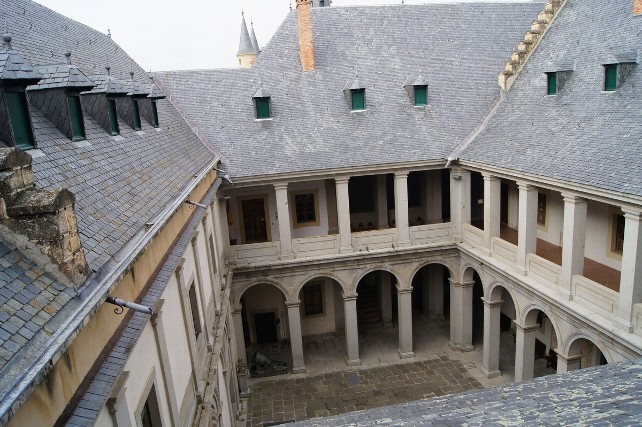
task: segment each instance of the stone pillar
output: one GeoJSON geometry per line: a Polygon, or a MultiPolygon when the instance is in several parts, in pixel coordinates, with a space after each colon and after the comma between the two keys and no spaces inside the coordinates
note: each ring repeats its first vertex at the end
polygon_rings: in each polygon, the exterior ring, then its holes
{"type": "Polygon", "coordinates": [[[526,261],[529,253],[536,253],[537,235],[537,213],[538,193],[537,188],[529,184],[518,182],[519,194],[519,212],[518,235],[517,267],[524,276],[527,271],[527,265],[526,261]]]}
{"type": "Polygon", "coordinates": [[[525,326],[518,324],[515,320],[516,332],[516,344],[515,367],[515,382],[519,382],[533,378],[534,372],[535,333],[538,326],[536,325],[525,326]]]}
{"type": "Polygon", "coordinates": [[[292,369],[292,373],[302,373],[306,371],[304,360],[302,341],[302,337],[300,317],[300,302],[294,302],[292,303],[286,303],[288,315],[290,340],[293,364],[292,369]]]}
{"type": "Polygon", "coordinates": [[[278,183],[274,185],[276,197],[277,210],[279,229],[281,252],[281,259],[292,259],[294,256],[292,249],[291,226],[288,197],[288,183],[278,183]]]}
{"type": "Polygon", "coordinates": [[[564,223],[563,234],[562,265],[559,290],[565,299],[572,300],[572,276],[583,273],[585,245],[585,231],[587,212],[587,203],[585,199],[569,194],[562,194],[564,201],[564,223]]]}
{"type": "Polygon", "coordinates": [[[459,283],[449,279],[451,286],[450,313],[451,335],[449,345],[453,350],[462,351],[462,352],[475,350],[472,344],[472,299],[474,282],[467,282],[459,283]]]}
{"type": "Polygon", "coordinates": [[[340,253],[346,253],[353,251],[351,238],[350,219],[349,196],[349,192],[348,185],[349,177],[339,177],[335,179],[336,187],[337,209],[338,221],[340,237],[340,253]]]}
{"type": "Polygon", "coordinates": [[[241,308],[232,310],[233,322],[234,333],[236,348],[236,357],[242,359],[247,367],[247,358],[245,346],[245,340],[243,328],[242,317],[242,312],[241,308]]]}
{"type": "Polygon", "coordinates": [[[484,246],[490,256],[492,245],[492,238],[500,236],[500,215],[501,193],[501,181],[498,177],[488,174],[483,174],[484,182],[484,246]]]}
{"type": "Polygon", "coordinates": [[[392,283],[392,277],[390,273],[386,272],[382,272],[380,276],[381,278],[381,295],[382,317],[382,325],[384,329],[388,329],[393,326],[392,321],[392,300],[391,295],[392,283]]]}
{"type": "Polygon", "coordinates": [[[451,220],[453,224],[453,235],[455,241],[460,241],[463,237],[463,224],[470,224],[471,218],[470,202],[471,196],[471,185],[470,171],[457,167],[451,168],[450,180],[451,202],[451,220]]]}
{"type": "Polygon", "coordinates": [[[388,219],[387,187],[386,186],[386,175],[377,175],[376,177],[377,195],[376,193],[377,209],[377,229],[385,229],[389,228],[388,219]]]}
{"type": "Polygon", "coordinates": [[[344,296],[345,328],[346,341],[347,361],[348,366],[356,366],[361,364],[359,356],[358,330],[356,305],[357,295],[351,295],[349,296],[344,296]]]}
{"type": "Polygon", "coordinates": [[[618,327],[629,332],[633,332],[633,321],[632,317],[633,305],[642,301],[642,229],[641,225],[642,215],[642,211],[623,208],[625,223],[620,286],[619,295],[618,309],[615,322],[618,327]]]}
{"type": "Polygon", "coordinates": [[[338,222],[337,209],[336,186],[332,179],[326,179],[325,181],[326,199],[328,215],[328,234],[330,235],[339,234],[338,222]]]}
{"type": "Polygon", "coordinates": [[[582,354],[570,356],[566,355],[562,355],[559,351],[557,354],[557,374],[563,373],[575,370],[579,370],[581,368],[581,364],[582,354]]]}
{"type": "Polygon", "coordinates": [[[500,336],[500,324],[501,306],[504,301],[488,301],[484,299],[484,320],[483,343],[483,354],[482,371],[487,378],[491,378],[501,375],[499,368],[500,336]]]}
{"type": "Polygon", "coordinates": [[[399,247],[410,246],[410,240],[408,214],[408,186],[407,184],[408,172],[395,172],[394,179],[395,201],[395,217],[398,236],[398,243],[399,247]]]}
{"type": "Polygon", "coordinates": [[[398,284],[397,290],[398,292],[398,311],[399,333],[399,353],[401,359],[410,358],[415,356],[412,350],[412,288],[400,288],[398,284]]]}
{"type": "Polygon", "coordinates": [[[424,217],[427,224],[440,223],[443,221],[442,214],[442,187],[441,170],[435,171],[426,171],[424,180],[425,190],[425,194],[424,217]]]}

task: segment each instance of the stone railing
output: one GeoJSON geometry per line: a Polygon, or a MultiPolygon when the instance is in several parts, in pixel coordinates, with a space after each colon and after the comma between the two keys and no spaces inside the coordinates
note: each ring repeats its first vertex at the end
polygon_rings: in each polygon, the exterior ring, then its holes
{"type": "Polygon", "coordinates": [[[280,241],[275,241],[273,242],[268,242],[230,246],[229,250],[232,259],[235,264],[249,264],[257,262],[277,261],[280,257],[280,241]]]}
{"type": "Polygon", "coordinates": [[[453,230],[452,223],[446,222],[447,223],[442,223],[414,226],[410,227],[410,239],[412,245],[419,245],[448,242],[451,242],[453,238],[453,230]]]}
{"type": "Polygon", "coordinates": [[[483,246],[483,230],[480,229],[470,224],[463,224],[463,238],[464,242],[474,246],[483,246]]]}
{"type": "Polygon", "coordinates": [[[574,275],[572,281],[572,293],[575,301],[581,304],[590,310],[599,312],[600,314],[613,315],[617,312],[619,297],[618,293],[600,284],[580,275],[574,275]]]}
{"type": "Polygon", "coordinates": [[[325,236],[319,236],[303,238],[297,238],[292,240],[292,244],[295,258],[301,258],[337,254],[339,253],[340,244],[338,235],[329,235],[325,236]]]}
{"type": "Polygon", "coordinates": [[[527,257],[527,267],[528,275],[543,284],[552,289],[556,289],[560,286],[561,266],[547,260],[531,253],[527,257]]]}
{"type": "Polygon", "coordinates": [[[357,251],[363,251],[381,249],[393,248],[393,246],[398,240],[398,235],[396,227],[391,229],[377,230],[352,233],[352,246],[357,251]]]}
{"type": "Polygon", "coordinates": [[[500,261],[511,265],[515,265],[517,261],[517,246],[510,243],[498,237],[493,237],[491,244],[492,256],[500,261]]]}

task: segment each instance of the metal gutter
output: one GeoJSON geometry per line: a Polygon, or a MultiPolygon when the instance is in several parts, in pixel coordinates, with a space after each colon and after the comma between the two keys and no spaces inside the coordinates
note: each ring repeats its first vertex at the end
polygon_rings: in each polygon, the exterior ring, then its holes
{"type": "Polygon", "coordinates": [[[2,395],[0,403],[0,425],[5,425],[27,399],[26,393],[36,386],[42,376],[47,374],[61,355],[70,345],[72,340],[87,323],[118,282],[129,272],[131,266],[152,242],[188,196],[204,178],[221,161],[221,156],[217,155],[206,167],[192,177],[191,181],[152,219],[140,230],[104,265],[79,288],[77,298],[81,301],[80,306],[65,314],[68,320],[61,324],[29,365],[24,370],[24,375],[16,380],[2,395]]]}

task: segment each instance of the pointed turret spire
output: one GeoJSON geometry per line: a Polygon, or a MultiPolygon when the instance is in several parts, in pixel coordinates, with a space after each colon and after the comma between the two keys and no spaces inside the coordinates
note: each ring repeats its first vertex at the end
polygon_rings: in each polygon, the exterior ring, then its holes
{"type": "Polygon", "coordinates": [[[257,38],[254,30],[253,23],[252,21],[251,23],[251,41],[254,52],[254,53],[258,54],[260,53],[260,49],[259,47],[257,38]]]}
{"type": "Polygon", "coordinates": [[[250,68],[254,63],[258,54],[258,44],[255,46],[252,40],[248,31],[244,15],[244,11],[242,14],[241,31],[240,38],[239,49],[236,55],[239,61],[239,66],[242,68],[250,68]]]}

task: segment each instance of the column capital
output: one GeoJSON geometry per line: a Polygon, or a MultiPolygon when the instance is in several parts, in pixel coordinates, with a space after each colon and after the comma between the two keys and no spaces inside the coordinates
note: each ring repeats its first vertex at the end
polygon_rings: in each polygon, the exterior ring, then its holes
{"type": "Polygon", "coordinates": [[[515,327],[525,333],[532,332],[538,329],[540,325],[534,324],[536,325],[531,325],[525,326],[527,325],[522,325],[515,320],[513,320],[515,327]]]}
{"type": "Polygon", "coordinates": [[[242,313],[242,308],[236,308],[236,307],[232,309],[231,313],[233,316],[236,315],[241,315],[242,313]]]}
{"type": "Polygon", "coordinates": [[[277,190],[287,190],[288,186],[288,182],[277,182],[279,183],[274,183],[273,185],[276,191],[277,190]]]}
{"type": "Polygon", "coordinates": [[[396,288],[399,294],[405,294],[412,293],[413,289],[412,287],[408,288],[400,288],[397,284],[396,288]]]}
{"type": "Polygon", "coordinates": [[[587,201],[586,199],[577,194],[568,192],[562,192],[561,194],[565,203],[571,203],[575,204],[586,203],[587,201]]]}
{"type": "Polygon", "coordinates": [[[537,187],[534,185],[528,182],[522,181],[516,181],[516,183],[518,187],[519,190],[524,191],[530,191],[537,190],[537,187]]]}
{"type": "Polygon", "coordinates": [[[503,300],[495,301],[490,301],[484,298],[481,298],[484,305],[490,307],[490,308],[501,307],[504,301],[503,300]]]}
{"type": "Polygon", "coordinates": [[[348,176],[340,176],[334,178],[336,184],[348,184],[350,177],[348,176]]]}
{"type": "Polygon", "coordinates": [[[357,300],[358,295],[343,295],[343,298],[344,302],[348,301],[357,300]]]}
{"type": "Polygon", "coordinates": [[[641,221],[642,219],[642,210],[638,208],[632,207],[621,207],[621,209],[626,219],[637,221],[641,221]]]}
{"type": "Polygon", "coordinates": [[[560,358],[563,362],[568,363],[570,363],[577,362],[581,360],[583,356],[582,354],[570,356],[562,354],[558,349],[553,349],[559,359],[560,358]]]}
{"type": "Polygon", "coordinates": [[[486,181],[493,181],[500,180],[501,178],[495,175],[488,172],[482,172],[481,174],[485,182],[486,181]]]}
{"type": "Polygon", "coordinates": [[[407,179],[409,172],[404,170],[400,170],[402,171],[395,171],[394,174],[394,178],[397,179],[407,179]]]}
{"type": "Polygon", "coordinates": [[[287,308],[298,308],[300,305],[300,301],[292,301],[290,302],[286,302],[285,304],[287,308]]]}
{"type": "Polygon", "coordinates": [[[448,280],[450,283],[452,285],[456,287],[470,287],[474,286],[475,282],[474,281],[462,282],[458,282],[450,278],[448,278],[448,280]]]}

